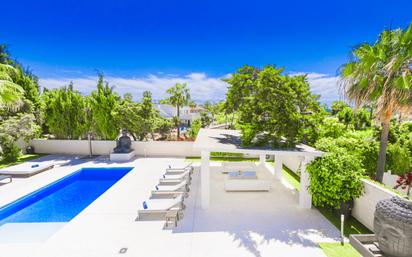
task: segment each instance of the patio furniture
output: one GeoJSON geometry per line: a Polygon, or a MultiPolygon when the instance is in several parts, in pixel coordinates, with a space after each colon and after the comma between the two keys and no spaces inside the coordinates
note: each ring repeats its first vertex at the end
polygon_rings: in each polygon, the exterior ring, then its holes
{"type": "Polygon", "coordinates": [[[255,171],[233,171],[228,173],[228,179],[257,179],[257,176],[255,171]]]}
{"type": "Polygon", "coordinates": [[[177,227],[177,221],[181,219],[179,209],[173,208],[167,212],[165,216],[165,228],[173,227],[177,227]]]}
{"type": "Polygon", "coordinates": [[[39,173],[53,168],[54,164],[51,162],[27,162],[17,165],[11,166],[6,168],[0,169],[0,174],[3,175],[9,175],[15,177],[28,177],[39,173]]]}
{"type": "Polygon", "coordinates": [[[190,171],[190,173],[193,173],[194,167],[193,169],[192,163],[190,163],[186,166],[177,168],[172,168],[169,164],[169,168],[166,169],[166,173],[180,173],[188,171],[190,171]]]}
{"type": "Polygon", "coordinates": [[[258,179],[256,172],[250,171],[238,171],[234,172],[229,172],[225,180],[225,190],[228,191],[270,191],[270,181],[268,180],[258,179]]]}
{"type": "Polygon", "coordinates": [[[12,181],[12,176],[8,175],[0,175],[0,181],[7,180],[8,180],[10,181],[6,183],[11,183],[12,181]]]}
{"type": "Polygon", "coordinates": [[[168,211],[172,210],[173,208],[179,212],[185,208],[183,201],[184,197],[181,195],[173,198],[163,199],[151,199],[144,201],[141,208],[139,208],[138,213],[138,219],[140,219],[143,215],[162,214],[166,215],[168,211]]]}
{"type": "Polygon", "coordinates": [[[257,169],[257,167],[255,163],[249,162],[222,162],[222,173],[226,174],[227,173],[234,171],[253,171],[257,169]]]}
{"type": "Polygon", "coordinates": [[[152,195],[165,194],[169,194],[177,192],[182,192],[186,194],[183,194],[187,197],[190,190],[190,189],[186,180],[183,180],[182,182],[175,184],[177,183],[160,184],[155,187],[155,190],[152,191],[152,195]]]}
{"type": "Polygon", "coordinates": [[[186,180],[190,185],[191,177],[191,173],[188,169],[187,171],[179,173],[167,173],[162,176],[159,180],[161,181],[159,182],[176,182],[180,183],[181,181],[186,180]]]}

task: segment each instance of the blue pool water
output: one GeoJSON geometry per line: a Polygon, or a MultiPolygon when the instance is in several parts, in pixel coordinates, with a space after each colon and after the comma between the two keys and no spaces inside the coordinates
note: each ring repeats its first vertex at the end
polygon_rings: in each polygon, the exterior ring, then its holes
{"type": "Polygon", "coordinates": [[[34,192],[6,206],[0,208],[0,226],[9,223],[50,222],[68,222],[78,214],[113,185],[125,175],[134,168],[115,167],[117,168],[84,168],[68,176],[34,192]]]}

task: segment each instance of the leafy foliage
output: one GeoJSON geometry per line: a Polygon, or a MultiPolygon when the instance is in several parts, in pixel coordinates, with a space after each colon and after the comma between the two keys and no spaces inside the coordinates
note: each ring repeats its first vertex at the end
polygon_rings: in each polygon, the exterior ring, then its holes
{"type": "Polygon", "coordinates": [[[96,91],[93,91],[89,99],[89,104],[91,109],[92,115],[92,128],[96,135],[100,138],[106,140],[112,140],[116,138],[119,132],[118,129],[119,128],[112,114],[112,110],[115,110],[120,101],[120,97],[113,91],[113,88],[109,87],[108,83],[103,81],[103,75],[99,75],[99,77],[96,91]]]}
{"type": "Polygon", "coordinates": [[[354,160],[360,162],[360,164],[365,170],[368,175],[372,175],[376,169],[377,160],[379,147],[377,142],[373,141],[366,137],[361,133],[356,132],[352,132],[340,137],[334,138],[327,137],[319,139],[314,146],[319,150],[329,152],[344,152],[354,157],[354,160]]]}
{"type": "Polygon", "coordinates": [[[354,123],[354,112],[352,108],[348,107],[344,107],[342,110],[337,113],[337,116],[340,122],[342,122],[346,127],[347,129],[351,124],[353,127],[354,123]]]}
{"type": "Polygon", "coordinates": [[[73,89],[73,85],[72,83],[67,86],[59,89],[47,90],[42,96],[42,102],[45,119],[45,124],[47,127],[49,132],[59,139],[76,139],[84,137],[86,132],[88,131],[88,126],[86,112],[86,103],[84,97],[77,91],[73,89]]]}
{"type": "Polygon", "coordinates": [[[319,127],[319,137],[322,138],[328,137],[333,138],[337,138],[342,136],[346,132],[345,127],[345,126],[336,119],[334,118],[328,117],[323,120],[319,127]]]}
{"type": "Polygon", "coordinates": [[[239,127],[242,131],[242,143],[246,145],[258,145],[268,142],[276,147],[280,146],[291,147],[304,138],[305,134],[309,134],[311,130],[314,130],[319,120],[319,116],[311,115],[320,113],[321,109],[317,100],[318,96],[311,94],[309,90],[309,85],[305,76],[293,76],[283,75],[283,69],[272,66],[266,66],[261,70],[257,68],[249,66],[244,66],[226,80],[230,85],[228,90],[226,104],[226,109],[239,113],[239,127]]]}
{"type": "Polygon", "coordinates": [[[328,153],[312,162],[307,166],[307,170],[311,177],[309,189],[312,195],[312,200],[314,205],[322,207],[325,206],[336,208],[338,208],[341,202],[348,202],[358,197],[362,194],[363,188],[361,180],[364,172],[358,160],[344,151],[337,151],[328,153]]]}
{"type": "Polygon", "coordinates": [[[35,118],[33,114],[18,114],[17,116],[11,117],[0,124],[0,145],[2,149],[3,153],[3,159],[11,162],[16,161],[21,154],[21,151],[16,144],[17,140],[21,138],[27,142],[27,141],[40,133],[40,128],[35,122],[35,118]]]}
{"type": "Polygon", "coordinates": [[[336,115],[346,107],[350,107],[349,106],[345,101],[341,100],[337,101],[334,101],[331,106],[332,115],[336,115]]]}
{"type": "Polygon", "coordinates": [[[393,30],[386,30],[381,33],[377,41],[372,45],[366,43],[353,50],[353,57],[351,61],[342,67],[342,83],[346,96],[354,102],[358,106],[366,104],[374,104],[376,107],[376,116],[382,123],[382,128],[379,158],[376,174],[376,179],[381,182],[385,168],[387,141],[390,128],[390,122],[395,112],[408,113],[412,107],[412,71],[411,67],[412,57],[412,23],[404,30],[399,29],[393,30]]]}
{"type": "Polygon", "coordinates": [[[180,108],[188,104],[190,100],[190,92],[189,88],[186,87],[186,83],[180,84],[181,83],[176,83],[174,87],[167,89],[167,93],[171,96],[167,99],[167,103],[169,103],[175,106],[177,110],[176,118],[174,123],[175,123],[177,130],[177,136],[179,139],[180,135],[180,108]]]}
{"type": "Polygon", "coordinates": [[[192,139],[196,138],[199,131],[202,126],[202,122],[200,118],[197,118],[193,120],[190,128],[188,132],[189,137],[194,138],[192,139]]]}
{"type": "Polygon", "coordinates": [[[143,94],[143,98],[141,103],[132,102],[130,97],[125,97],[121,104],[117,105],[112,112],[112,116],[113,116],[118,128],[126,128],[133,136],[135,140],[137,139],[142,140],[146,138],[149,134],[151,135],[154,133],[156,124],[156,119],[159,119],[160,117],[156,109],[154,109],[150,92],[146,91],[143,94]]]}

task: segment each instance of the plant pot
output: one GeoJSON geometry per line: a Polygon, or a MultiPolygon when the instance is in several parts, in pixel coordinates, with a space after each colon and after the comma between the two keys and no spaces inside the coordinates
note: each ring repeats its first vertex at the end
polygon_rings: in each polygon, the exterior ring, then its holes
{"type": "Polygon", "coordinates": [[[340,215],[344,215],[345,221],[349,219],[351,217],[351,213],[354,205],[354,201],[352,199],[351,201],[343,202],[341,202],[340,207],[338,210],[338,214],[340,215]]]}

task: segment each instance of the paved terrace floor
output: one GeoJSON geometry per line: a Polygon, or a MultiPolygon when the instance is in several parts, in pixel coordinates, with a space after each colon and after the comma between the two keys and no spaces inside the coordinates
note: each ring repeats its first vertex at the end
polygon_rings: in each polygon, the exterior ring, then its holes
{"type": "MultiPolygon", "coordinates": [[[[286,184],[273,181],[272,191],[267,193],[226,193],[223,189],[224,177],[219,171],[218,163],[212,163],[211,174],[211,202],[209,210],[201,210],[200,205],[200,175],[197,168],[194,174],[189,198],[185,200],[186,208],[183,218],[176,229],[164,230],[162,221],[136,221],[138,207],[148,198],[152,189],[168,165],[177,166],[184,165],[184,159],[166,158],[142,158],[126,164],[112,164],[106,160],[82,161],[37,175],[25,181],[16,181],[16,191],[21,193],[24,183],[29,184],[33,187],[62,176],[76,170],[80,167],[105,166],[132,166],[137,167],[128,174],[70,222],[61,224],[50,224],[42,230],[53,232],[44,232],[44,240],[34,240],[39,234],[29,229],[25,237],[16,237],[14,241],[0,240],[1,256],[50,257],[99,257],[120,256],[169,257],[204,257],[283,256],[324,256],[317,244],[319,242],[330,242],[339,240],[339,231],[316,210],[302,210],[298,208],[298,194],[286,184]],[[125,254],[119,254],[120,248],[128,248],[125,254]]],[[[0,195],[8,188],[9,192],[14,191],[12,185],[0,187],[0,195]]],[[[14,234],[9,231],[0,232],[0,239],[14,234]]],[[[12,198],[13,193],[8,193],[8,199],[12,198]]]]}

